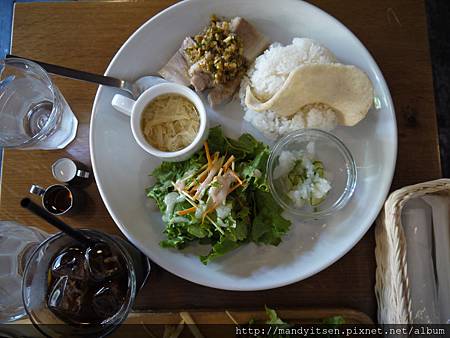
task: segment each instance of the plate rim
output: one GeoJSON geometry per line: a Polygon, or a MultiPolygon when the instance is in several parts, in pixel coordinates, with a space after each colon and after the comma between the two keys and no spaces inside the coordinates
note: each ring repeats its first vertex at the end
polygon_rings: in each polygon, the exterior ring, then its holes
{"type": "MultiPolygon", "coordinates": [[[[155,263],[167,271],[190,282],[216,289],[234,291],[253,291],[268,290],[292,284],[306,279],[328,268],[354,248],[374,224],[374,223],[382,208],[391,188],[396,166],[398,151],[398,132],[395,109],[390,90],[382,72],[371,53],[353,32],[335,17],[318,7],[303,0],[285,0],[294,3],[300,2],[311,10],[327,17],[349,34],[353,41],[361,48],[366,51],[368,57],[368,61],[372,64],[375,72],[381,76],[377,79],[381,87],[386,89],[386,105],[392,116],[393,127],[395,131],[392,141],[395,146],[392,150],[392,157],[388,163],[390,175],[386,179],[386,186],[382,194],[383,198],[381,203],[376,209],[379,211],[372,217],[366,219],[367,224],[358,236],[353,240],[351,245],[340,250],[332,259],[301,276],[274,283],[269,281],[263,285],[256,287],[240,287],[237,285],[218,286],[214,283],[185,276],[184,274],[178,272],[162,263],[160,258],[153,255],[147,254],[145,249],[135,237],[129,233],[119,220],[113,209],[108,203],[106,194],[98,179],[96,184],[102,200],[108,212],[116,225],[125,237],[136,246],[155,263]]],[[[150,18],[142,24],[131,34],[114,55],[110,61],[104,75],[111,75],[114,62],[118,59],[120,54],[139,32],[152,22],[157,20],[176,7],[188,6],[192,3],[205,1],[203,0],[184,0],[168,7],[150,18]]],[[[94,140],[93,136],[94,130],[92,122],[97,110],[101,95],[104,89],[102,84],[97,89],[92,107],[89,131],[89,145],[92,168],[95,177],[99,177],[94,149],[94,140]]]]}

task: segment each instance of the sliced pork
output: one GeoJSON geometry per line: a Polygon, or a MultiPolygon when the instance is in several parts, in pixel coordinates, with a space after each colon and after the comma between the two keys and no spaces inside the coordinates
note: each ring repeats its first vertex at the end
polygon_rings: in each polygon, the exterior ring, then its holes
{"type": "Polygon", "coordinates": [[[256,57],[260,54],[267,48],[269,44],[269,40],[262,34],[252,25],[246,20],[240,17],[236,17],[231,20],[231,30],[238,35],[241,39],[244,45],[244,49],[243,53],[245,58],[249,63],[253,62],[256,57]]]}
{"type": "Polygon", "coordinates": [[[197,61],[199,62],[194,63],[189,69],[188,73],[190,77],[190,83],[194,88],[197,92],[201,92],[213,86],[213,82],[210,74],[207,73],[203,71],[203,70],[200,66],[201,61],[197,61]]]}
{"type": "Polygon", "coordinates": [[[188,71],[191,65],[188,57],[185,52],[185,49],[195,44],[195,42],[191,37],[186,37],[183,41],[181,47],[177,51],[171,58],[166,65],[163,66],[157,73],[166,80],[188,86],[190,85],[190,77],[188,71]]]}
{"type": "MultiPolygon", "coordinates": [[[[258,55],[262,53],[269,43],[269,41],[264,35],[259,32],[246,20],[240,17],[235,17],[229,22],[222,21],[220,27],[222,30],[226,26],[228,36],[226,35],[213,42],[216,47],[212,47],[211,51],[206,51],[205,55],[193,64],[187,50],[191,47],[199,49],[206,45],[195,37],[196,41],[190,37],[185,38],[180,48],[164,67],[157,73],[166,79],[187,86],[191,86],[198,92],[202,92],[206,90],[211,89],[208,95],[208,102],[213,107],[229,102],[238,89],[245,70],[245,65],[251,64],[258,55]],[[217,46],[230,39],[236,41],[236,35],[239,39],[238,48],[231,46],[235,54],[237,50],[241,50],[239,57],[241,61],[238,66],[244,68],[244,70],[238,73],[229,79],[218,81],[217,79],[218,73],[211,73],[210,64],[205,68],[205,63],[210,62],[214,62],[213,68],[216,66],[217,59],[226,67],[233,66],[232,70],[238,69],[233,59],[228,60],[228,55],[229,51],[228,47],[220,50],[217,46]],[[215,59],[210,57],[215,52],[215,59]],[[221,54],[223,50],[225,53],[221,54]]],[[[218,67],[216,72],[221,72],[222,68],[218,67]]],[[[216,21],[212,21],[213,26],[216,21]]],[[[207,40],[209,44],[212,40],[207,40]]]]}
{"type": "Polygon", "coordinates": [[[233,98],[234,94],[238,91],[241,80],[241,76],[234,79],[225,83],[226,84],[220,84],[211,89],[207,96],[208,100],[211,107],[215,107],[219,105],[228,103],[233,98]]]}

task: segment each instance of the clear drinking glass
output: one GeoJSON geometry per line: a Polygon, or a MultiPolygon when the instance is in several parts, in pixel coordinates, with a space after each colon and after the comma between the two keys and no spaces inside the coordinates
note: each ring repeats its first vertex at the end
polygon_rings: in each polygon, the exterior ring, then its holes
{"type": "MultiPolygon", "coordinates": [[[[22,292],[25,309],[33,324],[46,336],[89,336],[102,337],[108,334],[124,321],[132,307],[137,292],[146,280],[149,270],[148,259],[133,247],[122,240],[94,230],[81,229],[86,236],[94,240],[100,240],[108,246],[113,254],[123,262],[123,270],[127,277],[126,287],[120,290],[124,291],[119,310],[100,322],[92,323],[76,323],[65,321],[49,308],[49,299],[54,299],[55,291],[61,294],[67,294],[70,298],[74,294],[91,294],[97,290],[89,289],[87,282],[93,276],[90,268],[83,268],[83,271],[68,272],[66,277],[62,276],[61,279],[68,278],[77,283],[76,278],[80,283],[81,287],[73,292],[74,286],[69,293],[71,282],[67,282],[65,287],[57,289],[60,280],[56,280],[56,283],[51,284],[49,270],[55,259],[62,251],[78,244],[70,237],[63,233],[59,233],[49,238],[37,248],[27,264],[24,275],[22,292]]],[[[93,306],[94,300],[87,301],[82,295],[77,302],[81,305],[80,314],[83,306],[93,306]]],[[[72,305],[66,305],[70,310],[76,311],[72,305]]],[[[101,287],[97,293],[101,291],[105,287],[101,287]]],[[[108,303],[100,302],[104,304],[108,308],[108,303]]],[[[92,307],[90,311],[97,311],[92,307]]],[[[67,297],[67,302],[72,301],[67,297]]]]}
{"type": "Polygon", "coordinates": [[[17,223],[10,221],[0,221],[0,323],[4,323],[18,319],[22,317],[26,314],[23,304],[21,291],[22,279],[26,263],[37,246],[49,235],[44,232],[31,226],[23,226],[17,223]]]}
{"type": "Polygon", "coordinates": [[[68,145],[76,136],[78,121],[64,98],[45,70],[36,63],[18,58],[10,58],[0,61],[0,147],[7,147],[29,149],[61,149],[68,145]]]}

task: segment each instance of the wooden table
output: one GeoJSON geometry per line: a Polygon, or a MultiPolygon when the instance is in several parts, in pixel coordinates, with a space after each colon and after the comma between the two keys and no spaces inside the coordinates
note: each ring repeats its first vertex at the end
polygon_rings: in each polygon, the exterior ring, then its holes
{"type": "MultiPolygon", "coordinates": [[[[355,1],[316,0],[312,2],[339,19],[359,37],[375,57],[387,80],[395,103],[399,134],[399,152],[393,188],[441,177],[439,155],[424,2],[416,0],[363,0],[355,1]]],[[[103,73],[113,55],[132,32],[153,15],[171,4],[174,0],[153,0],[114,3],[106,2],[46,3],[16,4],[12,53],[88,71],[103,73]]],[[[217,290],[193,284],[177,277],[154,265],[150,282],[138,296],[136,309],[166,310],[184,308],[208,309],[213,308],[252,309],[261,308],[265,304],[278,308],[309,307],[348,307],[363,311],[375,319],[376,315],[376,302],[373,291],[375,278],[374,237],[372,228],[357,245],[344,257],[327,269],[306,280],[278,289],[254,292],[234,292],[217,290]]],[[[48,152],[5,150],[0,207],[0,219],[9,219],[51,231],[45,223],[19,207],[19,200],[27,194],[30,185],[34,183],[46,186],[54,182],[50,172],[50,164],[59,157],[67,156],[89,164],[88,127],[96,86],[56,77],[56,82],[81,122],[76,141],[65,150],[48,152]]],[[[114,233],[119,232],[101,201],[95,183],[87,189],[91,202],[89,211],[66,220],[78,227],[88,226],[114,233]]]]}

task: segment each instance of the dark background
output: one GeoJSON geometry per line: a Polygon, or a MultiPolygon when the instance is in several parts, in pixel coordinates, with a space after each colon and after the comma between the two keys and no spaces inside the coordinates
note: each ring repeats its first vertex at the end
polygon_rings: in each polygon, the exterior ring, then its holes
{"type": "Polygon", "coordinates": [[[439,134],[442,172],[444,177],[450,177],[450,0],[427,0],[426,3],[428,19],[428,26],[434,85],[435,97],[439,134]]]}

